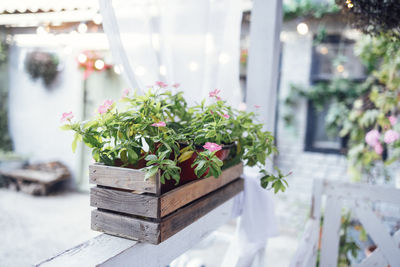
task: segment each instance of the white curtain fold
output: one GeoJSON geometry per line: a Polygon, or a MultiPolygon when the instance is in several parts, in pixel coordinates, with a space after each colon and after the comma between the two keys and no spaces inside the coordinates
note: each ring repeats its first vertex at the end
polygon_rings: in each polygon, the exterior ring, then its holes
{"type": "Polygon", "coordinates": [[[154,85],[155,81],[162,81],[170,85],[180,83],[179,90],[183,90],[189,103],[193,104],[208,96],[208,92],[216,88],[221,90],[221,96],[236,108],[242,99],[239,82],[240,27],[242,14],[240,0],[211,0],[207,1],[189,0],[132,0],[128,1],[116,0],[100,0],[100,8],[103,18],[103,26],[108,37],[111,49],[117,63],[122,67],[124,75],[130,87],[145,90],[147,86],[154,85]]]}

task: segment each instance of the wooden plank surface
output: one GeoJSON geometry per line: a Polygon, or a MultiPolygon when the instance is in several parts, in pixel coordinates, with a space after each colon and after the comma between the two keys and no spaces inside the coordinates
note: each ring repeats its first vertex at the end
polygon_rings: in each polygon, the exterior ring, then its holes
{"type": "Polygon", "coordinates": [[[158,218],[159,212],[159,201],[158,197],[141,194],[135,194],[129,191],[124,191],[112,189],[111,188],[93,187],[90,192],[90,205],[94,207],[125,213],[153,218],[158,218]]]}
{"type": "Polygon", "coordinates": [[[231,199],[215,209],[164,242],[156,246],[148,244],[104,234],[98,236],[63,252],[55,256],[45,260],[35,266],[50,267],[55,266],[64,267],[99,266],[99,267],[114,266],[150,267],[167,266],[170,262],[183,253],[196,245],[215,230],[232,219],[232,214],[234,199],[231,199]]]}
{"type": "Polygon", "coordinates": [[[188,184],[184,185],[169,192],[161,196],[160,205],[160,217],[163,217],[171,213],[181,207],[223,186],[239,178],[243,172],[243,164],[241,163],[224,170],[218,179],[211,177],[194,181],[188,184]]]}
{"type": "Polygon", "coordinates": [[[148,242],[152,244],[158,244],[160,241],[160,232],[159,223],[151,222],[127,216],[100,210],[93,210],[91,217],[91,226],[92,230],[103,232],[121,237],[143,241],[148,242]]]}
{"type": "Polygon", "coordinates": [[[140,191],[141,192],[146,192],[156,194],[159,192],[159,189],[156,182],[156,176],[151,177],[147,180],[144,180],[145,174],[145,170],[139,170],[127,168],[115,167],[97,164],[89,165],[89,176],[90,182],[94,184],[124,189],[140,191]]]}
{"type": "Polygon", "coordinates": [[[161,226],[161,241],[164,241],[181,230],[197,220],[209,212],[225,202],[240,192],[244,190],[244,183],[243,179],[238,179],[225,186],[205,196],[189,205],[166,217],[162,219],[161,226]]]}

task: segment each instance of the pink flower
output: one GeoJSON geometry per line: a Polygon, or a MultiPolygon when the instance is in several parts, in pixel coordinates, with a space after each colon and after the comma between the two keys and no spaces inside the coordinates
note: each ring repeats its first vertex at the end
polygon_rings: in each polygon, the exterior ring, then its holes
{"type": "Polygon", "coordinates": [[[217,97],[218,99],[218,96],[217,96],[220,92],[220,90],[216,89],[213,91],[209,92],[209,97],[217,97]]]}
{"type": "Polygon", "coordinates": [[[113,103],[113,100],[105,100],[103,104],[99,106],[98,110],[99,114],[103,114],[110,110],[113,103]]]}
{"type": "Polygon", "coordinates": [[[71,120],[74,116],[72,112],[72,111],[70,112],[64,112],[62,115],[61,122],[71,121],[71,120]]]}
{"type": "Polygon", "coordinates": [[[375,152],[380,155],[383,153],[383,148],[381,144],[379,143],[377,143],[374,147],[375,152]]]}
{"type": "Polygon", "coordinates": [[[203,147],[211,152],[218,151],[222,149],[222,146],[219,145],[215,143],[207,142],[206,143],[203,147]]]}
{"type": "Polygon", "coordinates": [[[159,127],[165,127],[166,125],[166,123],[162,121],[156,123],[154,123],[150,126],[159,127]]]}
{"type": "Polygon", "coordinates": [[[399,133],[393,130],[389,130],[385,133],[384,137],[384,141],[386,144],[390,144],[394,142],[400,138],[400,137],[399,133]]]}
{"type": "Polygon", "coordinates": [[[390,122],[391,125],[394,126],[396,124],[397,120],[398,119],[394,116],[389,116],[388,118],[390,122]]]}
{"type": "Polygon", "coordinates": [[[172,85],[174,88],[177,88],[181,85],[178,83],[176,83],[172,85]]]}
{"type": "Polygon", "coordinates": [[[124,89],[123,92],[122,97],[124,98],[128,96],[130,91],[128,88],[124,89]]]}
{"type": "Polygon", "coordinates": [[[222,98],[218,96],[216,96],[216,98],[218,101],[222,100],[222,98]]]}
{"type": "Polygon", "coordinates": [[[210,113],[213,114],[215,113],[211,110],[210,113]]]}
{"type": "Polygon", "coordinates": [[[262,106],[259,105],[254,105],[255,108],[258,109],[262,106]]]}
{"type": "Polygon", "coordinates": [[[380,134],[378,130],[372,130],[368,132],[365,137],[365,142],[372,147],[375,147],[379,142],[380,134]]]}
{"type": "Polygon", "coordinates": [[[155,84],[161,88],[164,88],[168,86],[167,84],[161,81],[157,81],[155,84]]]}
{"type": "Polygon", "coordinates": [[[229,119],[231,117],[227,114],[223,114],[222,116],[225,118],[229,119]]]}

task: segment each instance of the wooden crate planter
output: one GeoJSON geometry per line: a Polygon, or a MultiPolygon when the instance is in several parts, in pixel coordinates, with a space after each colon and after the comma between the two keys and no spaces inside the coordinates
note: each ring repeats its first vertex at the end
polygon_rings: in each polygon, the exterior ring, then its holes
{"type": "Polygon", "coordinates": [[[218,180],[212,177],[196,180],[176,188],[164,194],[160,194],[160,183],[158,174],[144,182],[145,173],[141,170],[128,169],[101,165],[90,165],[90,181],[98,186],[91,188],[91,206],[98,208],[92,212],[92,229],[110,234],[132,239],[157,244],[165,240],[203,216],[243,190],[243,180],[239,178],[243,171],[243,164],[238,164],[223,171],[218,180]]]}

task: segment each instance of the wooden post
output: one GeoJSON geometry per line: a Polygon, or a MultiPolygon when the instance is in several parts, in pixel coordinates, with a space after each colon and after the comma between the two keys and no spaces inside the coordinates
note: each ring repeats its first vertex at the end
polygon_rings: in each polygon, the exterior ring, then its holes
{"type": "Polygon", "coordinates": [[[275,124],[275,114],[277,94],[279,71],[280,45],[280,34],[282,22],[282,0],[271,0],[267,1],[261,0],[254,0],[251,16],[249,57],[248,61],[247,80],[247,109],[250,111],[255,111],[254,105],[262,106],[257,111],[267,130],[274,132],[275,124]]]}

